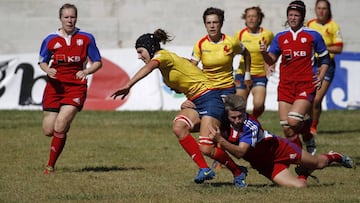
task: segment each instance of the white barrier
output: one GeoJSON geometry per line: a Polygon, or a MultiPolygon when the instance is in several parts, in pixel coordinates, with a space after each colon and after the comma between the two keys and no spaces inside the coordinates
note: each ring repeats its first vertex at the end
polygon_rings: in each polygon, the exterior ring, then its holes
{"type": "MultiPolygon", "coordinates": [[[[171,91],[163,82],[159,71],[155,71],[135,85],[132,89],[129,96],[124,100],[113,100],[110,95],[129,80],[143,64],[137,57],[135,49],[125,49],[101,50],[104,65],[102,69],[95,74],[89,77],[89,88],[87,100],[83,110],[178,110],[182,102],[186,100],[184,96],[171,91]]],[[[46,77],[44,72],[37,66],[38,54],[0,55],[0,109],[32,109],[36,110],[41,109],[41,101],[46,77]]],[[[355,76],[360,74],[360,69],[357,67],[360,62],[360,55],[355,53],[346,53],[337,57],[338,69],[336,73],[336,78],[341,78],[341,80],[335,79],[326,99],[323,104],[324,110],[328,109],[345,109],[351,104],[353,109],[356,103],[360,101],[359,80],[356,80],[355,76]],[[341,76],[337,74],[341,72],[341,76]]],[[[266,99],[266,110],[277,110],[277,93],[278,71],[273,76],[269,78],[267,98],[266,99]]],[[[167,50],[173,51],[179,55],[188,58],[191,56],[192,47],[166,47],[167,50]]],[[[252,95],[249,99],[248,109],[252,109],[252,95]]],[[[235,58],[234,63],[234,67],[236,67],[240,58],[235,58]]]]}

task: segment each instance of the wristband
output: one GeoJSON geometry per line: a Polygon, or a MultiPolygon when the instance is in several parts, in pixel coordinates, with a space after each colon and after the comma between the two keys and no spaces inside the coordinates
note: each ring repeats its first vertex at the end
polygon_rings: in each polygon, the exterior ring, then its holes
{"type": "Polygon", "coordinates": [[[251,76],[250,72],[245,72],[244,80],[251,80],[251,76]]]}

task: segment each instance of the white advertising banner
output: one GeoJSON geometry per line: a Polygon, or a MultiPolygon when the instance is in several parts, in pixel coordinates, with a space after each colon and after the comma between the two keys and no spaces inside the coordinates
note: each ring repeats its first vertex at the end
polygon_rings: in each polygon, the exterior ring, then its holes
{"type": "MultiPolygon", "coordinates": [[[[156,70],[147,77],[137,83],[132,89],[128,97],[123,100],[119,98],[114,100],[109,96],[123,85],[144,65],[142,61],[137,58],[137,54],[134,48],[127,49],[101,50],[103,61],[103,68],[88,78],[88,94],[84,109],[85,110],[179,110],[182,102],[186,100],[184,95],[175,93],[167,87],[163,82],[160,72],[156,70]]],[[[46,76],[37,64],[38,58],[38,53],[28,53],[30,54],[0,55],[0,109],[21,109],[40,110],[43,91],[46,81],[46,76]]],[[[357,108],[358,102],[360,106],[359,80],[353,80],[356,75],[360,75],[360,54],[352,53],[344,53],[336,58],[338,68],[336,72],[334,82],[327,95],[327,99],[323,104],[324,110],[329,109],[344,109],[350,107],[357,108]]],[[[278,69],[269,79],[267,90],[266,106],[266,110],[277,110],[277,95],[278,69]]],[[[190,58],[192,47],[166,47],[167,50],[173,51],[183,57],[190,58]]],[[[248,109],[252,110],[252,97],[250,94],[248,106],[248,109]]],[[[235,68],[238,66],[239,58],[235,58],[234,63],[235,68]]]]}

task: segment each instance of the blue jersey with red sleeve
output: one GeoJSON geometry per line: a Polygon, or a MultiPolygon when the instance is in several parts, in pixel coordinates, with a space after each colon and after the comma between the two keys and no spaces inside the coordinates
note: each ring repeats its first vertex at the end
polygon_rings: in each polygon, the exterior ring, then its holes
{"type": "Polygon", "coordinates": [[[309,81],[313,80],[313,74],[314,54],[317,53],[319,57],[327,55],[328,51],[323,39],[321,35],[316,31],[309,28],[303,27],[294,33],[291,29],[285,30],[277,34],[271,44],[269,50],[269,52],[277,56],[281,55],[280,72],[280,81],[309,81]]]}
{"type": "Polygon", "coordinates": [[[57,80],[67,83],[82,84],[88,82],[85,80],[82,81],[76,78],[76,73],[80,70],[85,69],[89,58],[92,62],[101,61],[100,53],[96,45],[95,40],[92,34],[86,32],[80,31],[77,27],[75,31],[68,36],[63,36],[58,32],[50,34],[44,39],[41,46],[40,51],[39,63],[45,62],[57,70],[56,76],[55,76],[57,80]]]}
{"type": "Polygon", "coordinates": [[[233,127],[230,124],[229,129],[225,131],[225,134],[229,137],[226,139],[232,143],[237,144],[237,146],[240,142],[244,142],[255,148],[257,143],[261,142],[264,138],[271,137],[275,136],[271,134],[266,131],[263,130],[261,125],[253,116],[246,114],[247,118],[244,122],[241,129],[237,129],[233,127]]]}

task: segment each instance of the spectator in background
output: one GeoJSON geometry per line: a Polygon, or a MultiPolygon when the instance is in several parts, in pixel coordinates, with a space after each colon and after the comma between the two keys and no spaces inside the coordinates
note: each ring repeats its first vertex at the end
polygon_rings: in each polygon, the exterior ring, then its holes
{"type": "MultiPolygon", "coordinates": [[[[343,39],[341,35],[339,26],[332,18],[331,3],[327,0],[317,0],[315,4],[315,10],[316,18],[310,20],[305,24],[309,27],[319,32],[322,36],[324,40],[330,55],[330,62],[329,67],[327,71],[321,86],[317,91],[313,103],[312,114],[312,118],[311,133],[316,136],[317,133],[317,126],[319,122],[322,109],[321,105],[324,97],[334,77],[335,71],[335,62],[334,58],[335,54],[340,54],[343,49],[343,39]]],[[[322,64],[315,63],[315,69],[322,64]]]]}
{"type": "Polygon", "coordinates": [[[291,164],[296,164],[313,170],[318,169],[322,169],[328,166],[333,162],[337,162],[347,168],[355,168],[355,164],[351,158],[345,155],[332,151],[327,154],[322,154],[318,156],[313,156],[309,153],[303,150],[296,145],[283,138],[277,136],[263,129],[260,123],[252,116],[246,113],[246,100],[240,96],[232,94],[224,98],[225,102],[225,111],[230,124],[221,131],[216,127],[210,126],[209,129],[211,133],[209,136],[226,150],[237,158],[242,158],[250,163],[253,168],[273,182],[281,186],[292,187],[305,187],[308,183],[303,179],[297,179],[288,169],[291,164]]]}
{"type": "Polygon", "coordinates": [[[82,31],[76,27],[77,17],[77,9],[75,5],[71,4],[64,4],[59,10],[59,18],[62,26],[54,33],[47,36],[43,41],[40,50],[39,66],[48,75],[48,80],[44,91],[43,100],[43,131],[46,136],[52,137],[50,148],[50,156],[46,167],[44,173],[49,174],[55,172],[55,164],[64,147],[71,123],[79,111],[81,111],[85,101],[87,92],[87,76],[99,70],[102,66],[101,57],[92,34],[82,31]],[[91,65],[86,69],[86,62],[91,59],[91,65]]]}
{"type": "MultiPolygon", "coordinates": [[[[280,72],[278,90],[279,116],[284,133],[287,138],[302,148],[302,143],[298,134],[302,134],[304,142],[309,142],[314,139],[310,131],[310,120],[304,117],[310,111],[315,94],[316,88],[320,88],[329,64],[330,60],[328,52],[322,36],[317,32],[311,29],[304,27],[304,22],[306,11],[305,4],[301,1],[292,1],[287,8],[287,23],[290,27],[285,30],[276,34],[275,38],[272,42],[268,51],[266,51],[266,43],[262,43],[260,46],[265,62],[271,65],[275,63],[281,55],[280,68],[280,72]],[[318,60],[319,68],[316,74],[313,73],[313,66],[314,53],[318,54],[318,60]]],[[[307,145],[309,153],[313,151],[315,146],[307,145]]]]}
{"type": "Polygon", "coordinates": [[[259,47],[259,42],[265,41],[267,46],[271,43],[274,37],[273,33],[265,28],[261,27],[261,25],[264,15],[264,14],[259,6],[252,7],[246,8],[242,16],[242,20],[244,18],[246,27],[242,29],[235,34],[235,39],[241,43],[245,45],[246,49],[250,52],[251,58],[251,65],[250,72],[246,72],[244,58],[241,58],[240,63],[235,76],[235,83],[237,88],[236,93],[240,95],[247,100],[247,99],[251,91],[253,97],[253,110],[252,114],[256,119],[264,112],[265,108],[266,88],[268,80],[266,70],[273,70],[274,68],[269,66],[265,63],[259,47]],[[246,86],[244,81],[250,77],[251,74],[252,86],[246,86]]]}
{"type": "Polygon", "coordinates": [[[216,148],[213,142],[209,137],[208,125],[216,126],[220,126],[220,121],[224,112],[224,108],[220,90],[214,89],[214,83],[208,79],[202,71],[192,64],[189,60],[179,56],[160,47],[160,42],[165,43],[171,41],[170,37],[163,29],[158,29],[152,34],[148,33],[143,35],[138,38],[135,45],[139,59],[143,60],[145,64],[132,78],[127,84],[111,95],[114,99],[121,94],[123,99],[128,94],[132,86],[156,69],[159,69],[167,86],[179,93],[184,93],[189,101],[193,102],[196,108],[183,108],[174,119],[173,124],[173,132],[177,137],[180,144],[193,160],[199,168],[198,174],[194,180],[197,183],[202,183],[206,180],[212,179],[215,175],[214,171],[207,165],[202,153],[226,165],[230,168],[239,169],[239,174],[233,178],[236,187],[243,187],[246,174],[240,168],[222,149],[216,148]],[[190,133],[196,126],[200,126],[200,146],[190,133]]]}

